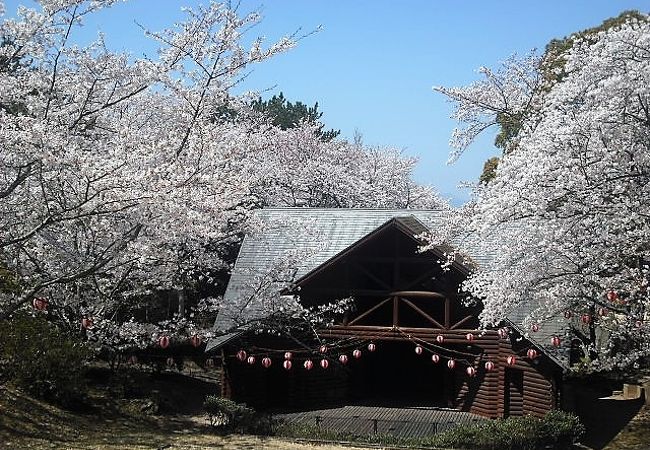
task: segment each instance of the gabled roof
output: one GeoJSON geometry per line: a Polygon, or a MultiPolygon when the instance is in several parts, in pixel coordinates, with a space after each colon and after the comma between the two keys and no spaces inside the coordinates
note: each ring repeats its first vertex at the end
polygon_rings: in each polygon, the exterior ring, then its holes
{"type": "MultiPolygon", "coordinates": [[[[328,263],[334,262],[383,227],[396,225],[414,237],[425,232],[431,232],[445,225],[452,210],[366,209],[280,208],[269,208],[256,211],[254,215],[256,229],[245,237],[224,296],[223,305],[215,322],[214,331],[224,333],[209,342],[206,350],[211,350],[223,345],[241,333],[234,331],[242,318],[253,320],[261,318],[266,314],[264,308],[254,298],[254,291],[261,288],[261,281],[271,273],[278,279],[272,283],[266,283],[265,289],[280,291],[289,285],[306,278],[328,263]],[[291,262],[283,270],[278,271],[287,261],[291,262]]],[[[498,251],[498,245],[484,245],[471,236],[465,236],[461,246],[472,264],[456,261],[457,268],[468,269],[486,267],[491,259],[489,252],[498,251]]],[[[537,347],[549,349],[551,335],[563,335],[559,321],[552,320],[540,327],[540,331],[528,337],[537,347]]],[[[510,323],[522,333],[527,334],[522,322],[532,310],[531,305],[521,305],[513,310],[508,318],[510,323]]],[[[566,360],[554,357],[557,363],[566,368],[566,360]]],[[[441,252],[450,250],[442,247],[441,252]]]]}

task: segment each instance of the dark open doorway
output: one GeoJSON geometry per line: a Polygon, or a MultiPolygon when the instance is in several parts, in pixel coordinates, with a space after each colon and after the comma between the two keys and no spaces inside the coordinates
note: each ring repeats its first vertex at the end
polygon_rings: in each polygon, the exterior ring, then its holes
{"type": "Polygon", "coordinates": [[[414,345],[410,342],[388,341],[377,343],[378,349],[375,353],[365,352],[361,359],[353,361],[350,367],[349,396],[352,401],[365,404],[379,404],[425,406],[447,406],[445,387],[449,385],[448,379],[451,375],[443,363],[434,364],[431,360],[429,352],[418,356],[414,351],[414,345]]]}

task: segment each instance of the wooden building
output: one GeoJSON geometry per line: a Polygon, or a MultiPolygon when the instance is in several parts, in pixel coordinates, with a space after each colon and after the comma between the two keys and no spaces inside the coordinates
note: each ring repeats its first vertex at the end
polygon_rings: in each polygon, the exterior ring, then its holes
{"type": "Polygon", "coordinates": [[[550,321],[525,331],[526,306],[515,309],[501,329],[479,330],[480,302],[472,302],[459,293],[459,286],[469,273],[489,263],[490,256],[477,251],[448,262],[449,247],[420,252],[421,234],[434,230],[446,220],[446,211],[286,208],[259,211],[259,230],[245,238],[224,299],[225,305],[214,326],[221,335],[208,344],[208,350],[223,356],[222,395],[260,407],[296,409],[353,402],[441,405],[493,418],[527,414],[540,415],[559,407],[565,352],[551,345],[553,338],[561,335],[562,322],[550,321]],[[295,339],[288,335],[275,336],[259,332],[257,320],[281,310],[283,301],[298,299],[305,307],[317,307],[344,298],[353,298],[353,306],[337,317],[334,323],[316,330],[320,340],[295,339]],[[291,370],[283,367],[285,351],[291,351],[291,370]],[[308,359],[315,365],[310,371],[303,366],[308,359]]]}

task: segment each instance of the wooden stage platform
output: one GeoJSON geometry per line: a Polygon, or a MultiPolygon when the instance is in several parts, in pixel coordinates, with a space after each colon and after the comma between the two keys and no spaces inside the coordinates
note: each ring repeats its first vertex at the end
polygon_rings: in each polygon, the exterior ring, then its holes
{"type": "Polygon", "coordinates": [[[274,415],[275,417],[293,422],[304,423],[309,423],[333,430],[347,432],[360,435],[375,434],[389,434],[404,437],[417,437],[429,435],[448,430],[458,425],[476,423],[480,421],[489,420],[475,414],[439,407],[394,407],[349,405],[336,408],[281,414],[274,415]]]}

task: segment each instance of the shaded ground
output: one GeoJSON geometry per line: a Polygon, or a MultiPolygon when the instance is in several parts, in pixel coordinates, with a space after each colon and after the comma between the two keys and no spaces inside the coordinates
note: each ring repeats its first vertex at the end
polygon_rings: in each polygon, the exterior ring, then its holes
{"type": "Polygon", "coordinates": [[[605,450],[645,450],[650,449],[650,405],[645,405],[633,419],[628,424],[605,448],[605,450]]]}
{"type": "MultiPolygon", "coordinates": [[[[577,396],[576,412],[587,430],[581,442],[590,448],[597,450],[605,448],[620,432],[626,428],[639,412],[643,404],[643,399],[631,400],[625,400],[621,395],[612,395],[612,390],[607,386],[599,386],[594,384],[583,389],[577,396]]],[[[650,450],[650,431],[649,429],[648,438],[644,446],[637,448],[645,450],[650,450]]],[[[612,450],[619,447],[610,447],[612,450]]]]}
{"type": "MultiPolygon", "coordinates": [[[[214,393],[215,384],[194,379],[178,374],[165,374],[142,385],[140,392],[130,392],[130,396],[136,398],[118,399],[109,395],[117,387],[108,385],[92,390],[89,402],[91,407],[83,413],[67,411],[33,398],[14,388],[0,385],[0,449],[123,449],[127,450],[144,449],[196,449],[209,448],[235,450],[279,449],[302,450],[314,447],[268,438],[261,438],[253,436],[219,436],[215,434],[200,411],[205,391],[214,393]],[[157,408],[161,410],[179,409],[182,413],[148,412],[157,408]]],[[[323,450],[337,450],[342,447],[318,447],[323,450]]]]}

